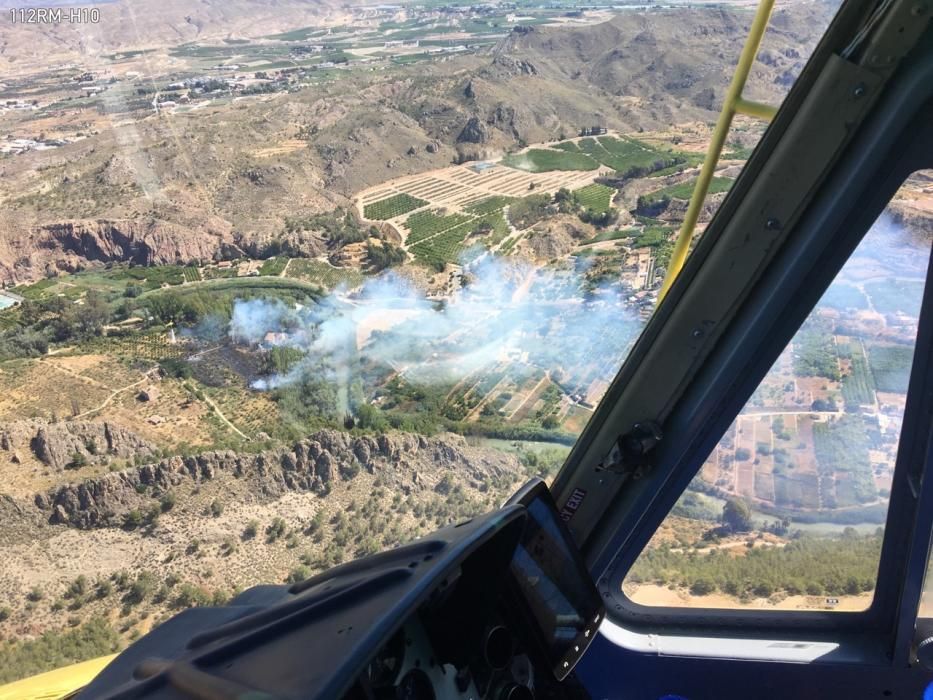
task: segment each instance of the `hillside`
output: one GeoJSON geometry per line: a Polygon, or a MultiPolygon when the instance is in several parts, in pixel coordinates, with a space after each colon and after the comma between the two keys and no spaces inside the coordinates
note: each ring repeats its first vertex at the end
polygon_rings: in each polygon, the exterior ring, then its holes
{"type": "MultiPolygon", "coordinates": [[[[148,103],[131,97],[130,84],[108,103],[90,102],[86,108],[63,101],[16,126],[22,133],[61,137],[69,142],[53,150],[27,152],[0,161],[0,280],[22,282],[36,279],[56,270],[72,271],[89,262],[144,261],[183,263],[191,260],[230,257],[281,236],[285,219],[345,206],[355,192],[395,176],[421,172],[460,160],[493,157],[517,145],[553,140],[593,122],[624,131],[651,129],[676,123],[712,121],[743,39],[746,14],[736,11],[674,10],[648,13],[623,13],[605,23],[579,28],[518,26],[493,47],[439,61],[380,72],[347,71],[340,78],[294,91],[235,100],[209,100],[202,108],[168,115],[153,113],[148,103]]],[[[805,3],[781,10],[750,82],[751,96],[777,103],[817,36],[813,28],[829,21],[826,5],[805,3]]],[[[170,66],[178,60],[158,53],[137,58],[140,67],[170,66]]],[[[118,66],[99,56],[87,66],[95,71],[115,71],[118,66]]],[[[168,84],[171,78],[152,77],[156,86],[168,84]]],[[[60,79],[44,77],[51,89],[60,79]]]]}
{"type": "MultiPolygon", "coordinates": [[[[146,49],[197,41],[230,39],[276,33],[321,22],[327,18],[336,24],[345,18],[339,3],[321,0],[310,3],[297,0],[209,0],[193,3],[188,0],[169,0],[153,3],[142,0],[113,0],[109,2],[80,3],[80,7],[99,10],[100,21],[96,23],[58,23],[14,24],[9,21],[9,10],[31,5],[11,0],[0,0],[0,8],[5,20],[0,26],[0,71],[5,72],[48,67],[51,62],[78,61],[104,53],[125,49],[146,49]]],[[[71,3],[51,3],[55,5],[70,9],[71,3]]]]}
{"type": "MultiPolygon", "coordinates": [[[[355,437],[333,431],[320,431],[293,445],[248,455],[220,452],[172,457],[58,487],[30,498],[0,497],[0,550],[6,563],[0,576],[0,636],[22,641],[71,620],[72,627],[100,616],[131,640],[173,611],[187,606],[221,601],[254,582],[284,582],[287,577],[304,578],[316,570],[406,541],[437,526],[495,508],[526,476],[516,457],[469,445],[459,436],[426,437],[397,433],[355,437]]],[[[0,447],[1,474],[17,466],[7,461],[11,451],[0,447]]]]}
{"type": "MultiPolygon", "coordinates": [[[[576,29],[530,27],[523,31],[514,31],[495,49],[492,65],[483,71],[484,77],[516,87],[523,82],[517,77],[530,74],[539,89],[553,82],[591,94],[594,99],[581,104],[594,108],[593,123],[623,123],[629,128],[650,128],[662,123],[679,123],[711,117],[710,111],[717,111],[746,37],[750,14],[744,11],[671,9],[647,13],[625,12],[598,26],[576,29]]],[[[776,11],[748,83],[747,97],[778,103],[801,68],[817,37],[813,28],[827,25],[832,9],[827,3],[809,2],[786,6],[776,11]]]]}

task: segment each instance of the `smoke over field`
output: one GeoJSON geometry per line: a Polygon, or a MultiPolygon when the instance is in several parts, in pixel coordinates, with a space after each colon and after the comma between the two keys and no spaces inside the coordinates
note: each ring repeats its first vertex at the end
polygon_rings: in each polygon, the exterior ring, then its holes
{"type": "Polygon", "coordinates": [[[230,336],[236,342],[295,348],[304,353],[304,359],[284,373],[270,375],[252,382],[255,389],[273,389],[293,383],[309,371],[328,373],[343,394],[350,377],[361,364],[387,366],[410,381],[427,384],[459,382],[467,376],[496,368],[530,366],[549,371],[553,379],[584,394],[591,381],[611,379],[642,322],[626,307],[618,286],[586,291],[580,273],[545,269],[494,259],[479,261],[466,275],[462,288],[444,301],[430,299],[404,279],[389,271],[375,278],[352,294],[339,289],[313,307],[288,307],[283,302],[262,300],[236,301],[230,326],[230,336]]]}

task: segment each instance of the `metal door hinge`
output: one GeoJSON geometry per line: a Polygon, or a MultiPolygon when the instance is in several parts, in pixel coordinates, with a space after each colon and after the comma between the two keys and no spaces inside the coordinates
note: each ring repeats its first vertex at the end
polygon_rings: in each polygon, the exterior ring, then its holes
{"type": "Polygon", "coordinates": [[[650,465],[647,454],[659,444],[663,437],[663,433],[659,425],[653,421],[644,421],[635,424],[629,432],[621,435],[606,457],[597,467],[597,471],[603,471],[635,478],[640,478],[647,470],[650,465]]]}

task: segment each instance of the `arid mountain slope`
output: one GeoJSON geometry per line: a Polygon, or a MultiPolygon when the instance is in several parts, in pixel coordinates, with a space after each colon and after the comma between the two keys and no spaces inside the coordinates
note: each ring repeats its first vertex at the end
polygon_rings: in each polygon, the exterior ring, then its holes
{"type": "MultiPolygon", "coordinates": [[[[48,67],[51,62],[71,61],[121,49],[142,49],[200,41],[248,36],[253,37],[320,23],[328,19],[336,24],[343,16],[339,3],[323,0],[304,2],[300,0],[165,0],[156,3],[145,0],[115,0],[111,2],[75,3],[77,7],[99,10],[100,22],[46,22],[31,24],[11,23],[9,10],[37,4],[0,0],[4,20],[0,25],[0,70],[21,70],[24,66],[48,67]]],[[[72,5],[50,2],[69,12],[72,5]]]]}
{"type": "MultiPolygon", "coordinates": [[[[607,99],[593,118],[604,123],[619,120],[633,127],[711,118],[709,112],[718,110],[746,36],[751,17],[749,12],[676,9],[647,12],[627,12],[593,28],[565,29],[532,27],[511,33],[496,49],[492,65],[481,73],[484,78],[516,86],[524,76],[542,88],[545,81],[580,87],[607,99]]],[[[747,96],[778,103],[800,70],[831,15],[832,9],[826,2],[808,2],[779,9],[775,13],[748,84],[747,96]]]]}
{"type": "MultiPolygon", "coordinates": [[[[130,118],[94,118],[99,128],[88,138],[51,151],[33,152],[0,162],[0,281],[32,281],[55,269],[72,270],[82,263],[119,260],[106,251],[122,251],[124,260],[180,261],[236,255],[242,248],[258,254],[268,242],[282,239],[285,217],[299,217],[347,204],[354,192],[395,177],[441,167],[453,161],[494,156],[520,144],[546,141],[577,133],[582,125],[599,124],[625,131],[714,118],[745,35],[749,14],[722,10],[669,10],[625,13],[604,24],[582,28],[520,27],[487,52],[380,72],[357,72],[336,81],[294,92],[218,103],[182,114],[154,114],[151,109],[131,113],[130,118]],[[119,232],[127,242],[118,246],[103,244],[97,235],[61,238],[61,232],[78,230],[119,232]]],[[[751,96],[777,103],[830,15],[824,3],[804,3],[779,11],[750,83],[751,96]]]]}
{"type": "MultiPolygon", "coordinates": [[[[57,488],[29,499],[0,496],[0,551],[6,564],[0,571],[0,608],[8,611],[0,621],[0,635],[24,638],[50,625],[60,627],[64,605],[81,617],[103,615],[124,630],[146,631],[161,614],[197,603],[190,595],[221,601],[238,589],[259,582],[282,582],[290,571],[306,577],[313,570],[403,542],[435,527],[495,508],[526,475],[516,457],[491,449],[468,446],[463,438],[449,434],[432,438],[400,433],[356,437],[330,430],[316,433],[290,447],[253,454],[214,452],[188,457],[175,457],[57,488]],[[25,610],[22,603],[28,595],[36,601],[25,610]]],[[[7,468],[9,453],[0,449],[0,473],[7,468]]]]}

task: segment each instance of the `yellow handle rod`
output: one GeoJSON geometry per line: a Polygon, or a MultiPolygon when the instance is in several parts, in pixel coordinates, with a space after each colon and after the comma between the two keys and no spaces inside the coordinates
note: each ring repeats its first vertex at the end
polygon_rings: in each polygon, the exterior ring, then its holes
{"type": "Polygon", "coordinates": [[[770,105],[746,99],[740,96],[735,102],[734,109],[737,114],[741,114],[770,122],[774,117],[777,112],[777,108],[770,105]]]}
{"type": "Polygon", "coordinates": [[[700,211],[722,151],[730,126],[752,65],[757,54],[774,5],[774,0],[761,0],[751,26],[731,82],[726,94],[723,106],[713,132],[710,145],[707,152],[675,245],[662,287],[659,293],[660,304],[682,268],[688,254],[690,241],[698,219],[700,211]]]}

